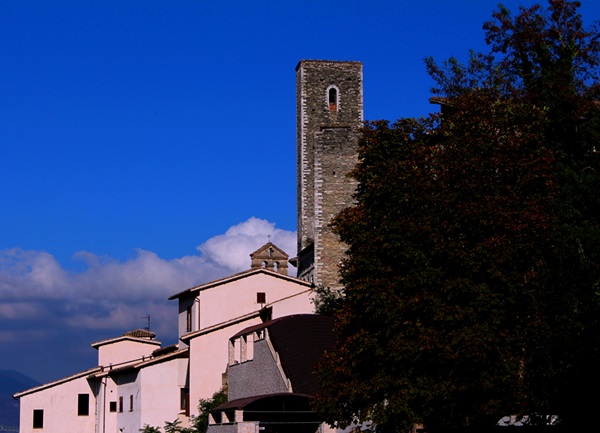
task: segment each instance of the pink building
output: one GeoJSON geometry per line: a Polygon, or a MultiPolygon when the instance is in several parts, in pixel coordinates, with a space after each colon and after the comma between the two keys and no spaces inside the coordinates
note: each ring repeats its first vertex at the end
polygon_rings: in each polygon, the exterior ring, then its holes
{"type": "Polygon", "coordinates": [[[189,422],[189,416],[197,414],[197,403],[202,398],[209,398],[223,386],[229,361],[228,352],[229,338],[243,329],[273,319],[293,314],[314,312],[311,283],[287,275],[287,255],[270,242],[251,254],[251,268],[244,272],[182,291],[168,298],[179,302],[179,344],[162,348],[152,332],[141,330],[127,332],[121,336],[92,344],[98,351],[98,366],[60,380],[17,393],[14,397],[20,399],[20,433],[27,433],[75,431],[79,433],[137,433],[145,425],[162,427],[166,421],[180,420],[184,426],[189,422]]]}

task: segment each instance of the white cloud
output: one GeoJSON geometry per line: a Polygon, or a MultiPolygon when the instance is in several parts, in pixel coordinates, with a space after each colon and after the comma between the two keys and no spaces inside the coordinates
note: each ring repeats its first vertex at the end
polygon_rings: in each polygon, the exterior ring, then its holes
{"type": "Polygon", "coordinates": [[[0,319],[6,319],[10,320],[19,319],[24,319],[35,318],[40,316],[40,311],[37,305],[31,303],[21,302],[16,302],[12,303],[0,303],[0,319]]]}
{"type": "Polygon", "coordinates": [[[197,248],[203,256],[209,258],[232,273],[247,269],[250,262],[249,254],[253,252],[261,246],[270,241],[289,254],[291,259],[296,253],[296,233],[276,228],[274,224],[258,218],[252,217],[246,221],[229,228],[225,234],[213,237],[197,248]]]}
{"type": "Polygon", "coordinates": [[[0,316],[1,322],[21,321],[28,317],[45,316],[45,324],[54,323],[58,326],[76,326],[83,329],[113,329],[123,332],[140,326],[143,321],[140,316],[151,314],[152,319],[160,322],[163,329],[174,329],[177,321],[174,310],[175,302],[166,300],[169,296],[196,285],[232,274],[250,268],[249,254],[270,240],[293,257],[296,252],[296,233],[276,228],[274,223],[254,217],[232,227],[224,234],[213,237],[198,247],[200,254],[167,260],[150,251],[137,250],[131,259],[123,261],[85,251],[77,252],[73,258],[84,263],[84,269],[78,272],[65,270],[51,254],[43,251],[31,251],[14,248],[0,251],[0,316]]]}

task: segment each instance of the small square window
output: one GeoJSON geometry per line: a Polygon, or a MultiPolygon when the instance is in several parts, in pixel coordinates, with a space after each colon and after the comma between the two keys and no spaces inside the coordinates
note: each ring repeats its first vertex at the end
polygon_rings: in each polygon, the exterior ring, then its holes
{"type": "Polygon", "coordinates": [[[264,292],[257,292],[257,300],[256,302],[261,304],[265,304],[266,302],[266,293],[264,292]]]}
{"type": "Polygon", "coordinates": [[[109,404],[109,411],[112,412],[117,412],[117,402],[115,401],[111,401],[109,404]]]}
{"type": "Polygon", "coordinates": [[[33,428],[35,429],[39,429],[43,428],[44,420],[44,411],[41,409],[34,409],[33,412],[33,428]]]}
{"type": "Polygon", "coordinates": [[[88,416],[89,414],[89,394],[78,394],[78,416],[88,416]]]}

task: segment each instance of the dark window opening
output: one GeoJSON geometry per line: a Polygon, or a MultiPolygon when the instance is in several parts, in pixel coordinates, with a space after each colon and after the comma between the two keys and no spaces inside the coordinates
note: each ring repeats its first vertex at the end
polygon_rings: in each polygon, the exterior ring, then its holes
{"type": "Polygon", "coordinates": [[[33,428],[35,429],[39,429],[43,428],[44,420],[44,411],[41,409],[34,409],[33,412],[33,428]]]}
{"type": "Polygon", "coordinates": [[[123,396],[119,397],[119,403],[118,412],[123,412],[123,397],[121,397],[123,396]]]}
{"type": "Polygon", "coordinates": [[[257,300],[256,302],[261,304],[265,304],[266,302],[266,293],[264,292],[257,292],[257,300]]]}
{"type": "Polygon", "coordinates": [[[332,111],[337,111],[337,89],[333,88],[330,88],[328,94],[329,110],[332,111]]]}
{"type": "Polygon", "coordinates": [[[180,392],[180,409],[185,411],[185,415],[189,417],[189,389],[187,388],[181,388],[180,392]]]}
{"type": "Polygon", "coordinates": [[[112,412],[117,412],[117,402],[115,401],[111,401],[109,404],[109,411],[112,412]]]}
{"type": "Polygon", "coordinates": [[[133,410],[133,395],[130,395],[129,404],[129,411],[132,412],[133,410]]]}
{"type": "Polygon", "coordinates": [[[186,313],[186,332],[191,332],[192,330],[192,308],[191,306],[187,308],[186,313]]]}
{"type": "Polygon", "coordinates": [[[78,405],[77,414],[80,416],[88,416],[89,414],[89,394],[78,394],[78,405]]]}

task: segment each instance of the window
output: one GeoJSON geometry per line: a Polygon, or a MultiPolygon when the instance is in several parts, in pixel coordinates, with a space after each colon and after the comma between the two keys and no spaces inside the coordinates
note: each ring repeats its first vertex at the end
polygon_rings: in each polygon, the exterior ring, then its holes
{"type": "Polygon", "coordinates": [[[328,106],[330,111],[337,111],[338,109],[338,90],[336,87],[332,86],[327,90],[328,106]]]}
{"type": "Polygon", "coordinates": [[[191,332],[192,330],[192,308],[191,306],[187,308],[186,313],[186,332],[191,332]]]}
{"type": "Polygon", "coordinates": [[[118,412],[123,412],[123,397],[121,397],[123,396],[119,397],[119,403],[118,412]]]}
{"type": "Polygon", "coordinates": [[[180,393],[180,409],[184,411],[186,416],[189,416],[189,388],[181,388],[180,393]]]}
{"type": "Polygon", "coordinates": [[[117,412],[117,402],[115,401],[111,401],[109,404],[109,411],[112,412],[117,412]]]}
{"type": "Polygon", "coordinates": [[[33,428],[35,429],[39,429],[43,428],[44,412],[42,409],[34,409],[33,412],[33,428]]]}
{"type": "Polygon", "coordinates": [[[77,414],[80,416],[88,416],[89,414],[89,394],[78,394],[78,405],[77,414]]]}
{"type": "Polygon", "coordinates": [[[257,292],[257,300],[256,302],[261,304],[265,304],[266,302],[266,293],[264,292],[257,292]]]}
{"type": "Polygon", "coordinates": [[[130,395],[129,404],[129,411],[132,412],[133,410],[133,395],[130,395]]]}

